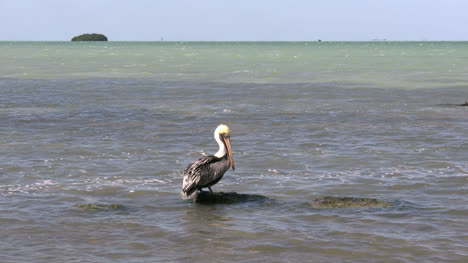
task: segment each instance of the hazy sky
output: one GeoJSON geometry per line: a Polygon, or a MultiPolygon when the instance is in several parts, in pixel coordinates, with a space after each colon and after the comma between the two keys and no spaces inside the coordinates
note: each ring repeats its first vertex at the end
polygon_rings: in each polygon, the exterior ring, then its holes
{"type": "Polygon", "coordinates": [[[69,40],[76,35],[95,32],[104,34],[111,40],[122,41],[148,41],[164,39],[170,41],[182,40],[191,41],[271,41],[348,40],[353,41],[378,39],[399,40],[468,40],[468,0],[285,0],[281,1],[269,0],[109,0],[0,0],[0,40],[69,40]]]}

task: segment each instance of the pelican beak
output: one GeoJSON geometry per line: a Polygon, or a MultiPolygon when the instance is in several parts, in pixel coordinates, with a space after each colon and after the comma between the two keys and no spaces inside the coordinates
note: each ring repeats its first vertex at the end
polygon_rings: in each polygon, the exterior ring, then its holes
{"type": "Polygon", "coordinates": [[[235,169],[234,164],[232,156],[231,146],[230,141],[230,137],[228,136],[222,136],[224,143],[226,146],[229,158],[230,163],[230,167],[231,166],[234,171],[235,169]]]}

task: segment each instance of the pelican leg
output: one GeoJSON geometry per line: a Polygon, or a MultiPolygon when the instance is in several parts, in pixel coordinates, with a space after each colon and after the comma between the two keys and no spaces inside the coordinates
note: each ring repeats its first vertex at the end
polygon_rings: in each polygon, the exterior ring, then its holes
{"type": "Polygon", "coordinates": [[[211,187],[208,187],[208,188],[211,194],[212,193],[214,192],[212,190],[211,187]]]}

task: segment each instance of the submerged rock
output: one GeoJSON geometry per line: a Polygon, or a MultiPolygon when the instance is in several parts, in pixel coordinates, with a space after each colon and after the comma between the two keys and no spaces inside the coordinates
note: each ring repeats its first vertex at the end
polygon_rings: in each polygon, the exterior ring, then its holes
{"type": "Polygon", "coordinates": [[[388,202],[377,200],[378,199],[367,198],[341,197],[325,196],[325,197],[313,200],[314,201],[307,203],[311,206],[317,208],[337,208],[358,207],[388,207],[392,205],[388,202]]]}
{"type": "MultiPolygon", "coordinates": [[[[194,202],[204,204],[231,204],[251,202],[278,201],[262,195],[252,194],[242,194],[234,192],[216,192],[200,191],[194,201],[194,202]]],[[[318,198],[306,204],[315,208],[337,208],[360,207],[390,207],[391,203],[375,199],[369,198],[343,197],[326,196],[322,198],[318,198]]]]}
{"type": "Polygon", "coordinates": [[[107,37],[106,36],[102,34],[93,33],[91,34],[84,34],[77,36],[73,37],[71,41],[108,41],[107,37]]]}
{"type": "Polygon", "coordinates": [[[223,192],[213,192],[213,193],[205,191],[199,192],[195,201],[196,203],[213,204],[219,203],[220,204],[231,204],[247,202],[255,202],[268,200],[269,199],[265,196],[253,194],[241,194],[234,192],[225,193],[223,192]]]}
{"type": "Polygon", "coordinates": [[[103,210],[107,211],[112,210],[120,210],[125,209],[125,206],[118,204],[97,204],[90,203],[86,204],[79,204],[75,205],[76,208],[80,208],[80,209],[89,211],[98,210],[103,210]]]}

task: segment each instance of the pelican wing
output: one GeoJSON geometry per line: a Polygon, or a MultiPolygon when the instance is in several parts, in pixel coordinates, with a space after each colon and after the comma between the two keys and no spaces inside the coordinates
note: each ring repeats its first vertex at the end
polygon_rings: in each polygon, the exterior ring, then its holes
{"type": "Polygon", "coordinates": [[[184,171],[183,185],[182,190],[188,195],[190,195],[200,187],[208,184],[214,179],[209,175],[213,174],[209,171],[211,170],[210,164],[211,164],[219,160],[219,158],[212,156],[205,156],[200,158],[192,163],[188,165],[184,171]]]}

